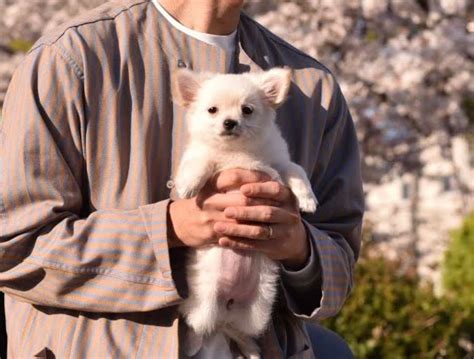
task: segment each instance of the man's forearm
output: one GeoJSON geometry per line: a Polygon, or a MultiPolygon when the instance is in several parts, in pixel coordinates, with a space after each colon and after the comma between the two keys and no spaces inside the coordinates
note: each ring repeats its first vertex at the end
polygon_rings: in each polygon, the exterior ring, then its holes
{"type": "Polygon", "coordinates": [[[297,272],[285,270],[282,271],[282,281],[287,302],[291,311],[298,317],[306,319],[320,320],[332,316],[339,311],[346,299],[352,287],[352,282],[354,263],[352,251],[344,238],[339,235],[331,236],[305,221],[311,243],[311,254],[307,266],[297,272]]]}

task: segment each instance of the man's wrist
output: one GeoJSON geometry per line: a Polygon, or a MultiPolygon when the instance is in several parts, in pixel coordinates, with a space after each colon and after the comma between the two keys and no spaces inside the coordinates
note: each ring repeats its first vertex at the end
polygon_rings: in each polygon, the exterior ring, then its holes
{"type": "Polygon", "coordinates": [[[176,231],[175,224],[174,220],[177,218],[176,213],[176,202],[172,200],[170,200],[167,209],[167,228],[168,234],[167,232],[168,247],[171,248],[179,247],[183,247],[186,245],[180,240],[176,231]]]}
{"type": "Polygon", "coordinates": [[[306,228],[300,220],[299,226],[295,240],[302,244],[301,246],[301,250],[295,253],[294,257],[290,258],[280,261],[285,268],[291,271],[296,271],[300,270],[305,267],[308,263],[310,258],[311,251],[310,246],[310,240],[306,228]]]}

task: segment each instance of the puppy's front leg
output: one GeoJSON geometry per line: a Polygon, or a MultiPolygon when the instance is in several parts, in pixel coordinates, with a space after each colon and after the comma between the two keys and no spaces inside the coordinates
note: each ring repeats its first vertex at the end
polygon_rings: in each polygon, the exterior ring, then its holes
{"type": "Polygon", "coordinates": [[[263,172],[270,176],[272,180],[276,181],[280,181],[281,177],[278,171],[267,165],[266,165],[259,161],[255,161],[250,163],[244,168],[250,170],[263,172]]]}
{"type": "Polygon", "coordinates": [[[195,196],[200,191],[214,171],[213,163],[207,158],[203,156],[198,156],[194,155],[189,152],[186,152],[183,157],[180,163],[175,181],[176,192],[180,198],[190,198],[195,196]]]}
{"type": "Polygon", "coordinates": [[[290,161],[281,171],[284,182],[289,186],[295,196],[298,200],[299,207],[301,211],[311,213],[315,212],[318,204],[316,197],[313,192],[312,188],[305,171],[302,167],[290,161]]]}

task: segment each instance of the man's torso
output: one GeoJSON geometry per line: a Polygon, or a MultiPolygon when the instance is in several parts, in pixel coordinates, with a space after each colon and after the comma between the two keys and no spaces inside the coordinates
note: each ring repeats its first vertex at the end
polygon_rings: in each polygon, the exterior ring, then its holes
{"type": "MultiPolygon", "coordinates": [[[[54,46],[82,82],[82,95],[85,113],[75,125],[80,136],[76,139],[83,165],[80,171],[86,185],[82,190],[87,203],[83,203],[83,215],[102,209],[131,209],[165,199],[172,195],[172,178],[186,143],[186,125],[184,109],[173,103],[171,98],[170,75],[179,67],[188,67],[197,71],[226,72],[256,71],[276,66],[288,66],[294,68],[293,83],[288,101],[278,112],[278,123],[284,137],[288,142],[292,160],[302,165],[309,174],[315,171],[333,86],[330,74],[314,60],[283,43],[244,15],[239,26],[239,51],[228,69],[224,51],[180,33],[165,21],[150,1],[113,1],[75,20],[41,39],[31,52],[45,51],[54,46]]],[[[155,312],[106,315],[36,307],[7,297],[7,318],[11,357],[30,357],[46,347],[50,348],[57,357],[174,357],[178,351],[178,327],[176,311],[172,308],[155,312]]],[[[280,333],[280,337],[295,342],[300,334],[294,332],[288,336],[280,333]]],[[[262,341],[275,344],[275,336],[269,335],[262,341]]],[[[288,343],[289,348],[298,347],[298,343],[288,343]]]]}

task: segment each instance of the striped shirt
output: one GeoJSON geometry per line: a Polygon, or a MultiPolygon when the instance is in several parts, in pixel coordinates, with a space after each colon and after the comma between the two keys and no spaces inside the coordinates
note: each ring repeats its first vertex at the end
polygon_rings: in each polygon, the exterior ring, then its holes
{"type": "Polygon", "coordinates": [[[5,294],[10,359],[54,354],[58,358],[104,357],[175,358],[180,355],[183,326],[175,308],[185,295],[183,250],[168,248],[168,206],[172,193],[172,179],[186,142],[184,109],[171,102],[170,73],[183,66],[199,71],[224,72],[256,71],[277,66],[289,66],[295,70],[289,99],[278,111],[277,121],[289,146],[292,159],[307,171],[320,204],[317,213],[304,216],[318,265],[317,274],[283,272],[280,296],[272,324],[260,341],[264,357],[312,357],[311,345],[300,319],[316,321],[337,314],[352,287],[353,267],[359,251],[363,200],[358,149],[353,123],[340,89],[329,71],[315,60],[295,49],[243,14],[238,28],[236,52],[229,63],[223,50],[195,39],[170,26],[149,0],[115,0],[75,19],[39,39],[15,72],[6,97],[0,134],[0,288],[5,294]]]}

